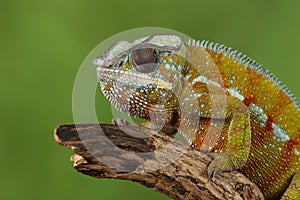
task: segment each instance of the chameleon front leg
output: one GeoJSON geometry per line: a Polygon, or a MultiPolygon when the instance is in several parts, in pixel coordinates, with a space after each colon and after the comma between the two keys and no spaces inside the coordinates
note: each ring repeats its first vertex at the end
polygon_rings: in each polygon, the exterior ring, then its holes
{"type": "Polygon", "coordinates": [[[214,159],[210,164],[208,168],[208,175],[213,177],[224,171],[230,171],[238,169],[247,161],[250,149],[251,143],[251,136],[250,117],[250,113],[249,109],[245,106],[243,102],[240,101],[233,97],[229,97],[227,103],[227,116],[231,118],[230,124],[228,132],[228,142],[225,148],[222,153],[214,154],[213,153],[214,159]]]}
{"type": "Polygon", "coordinates": [[[289,186],[285,192],[282,198],[280,199],[283,200],[299,200],[300,198],[300,172],[297,172],[293,177],[293,178],[289,186]]]}

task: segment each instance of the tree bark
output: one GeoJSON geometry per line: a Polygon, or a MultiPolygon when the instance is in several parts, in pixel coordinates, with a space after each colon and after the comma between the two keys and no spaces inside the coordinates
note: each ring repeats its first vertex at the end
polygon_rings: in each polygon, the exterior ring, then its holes
{"type": "Polygon", "coordinates": [[[242,174],[235,171],[222,173],[214,178],[207,177],[207,168],[212,158],[201,152],[188,146],[173,138],[165,134],[139,126],[133,125],[120,126],[101,124],[78,124],[76,125],[62,125],[56,128],[54,134],[55,140],[58,144],[69,147],[75,154],[71,157],[74,167],[78,172],[97,178],[110,178],[128,180],[134,181],[160,192],[174,199],[233,199],[237,200],[244,199],[248,200],[253,199],[258,200],[265,199],[256,185],[252,183],[242,174]]]}

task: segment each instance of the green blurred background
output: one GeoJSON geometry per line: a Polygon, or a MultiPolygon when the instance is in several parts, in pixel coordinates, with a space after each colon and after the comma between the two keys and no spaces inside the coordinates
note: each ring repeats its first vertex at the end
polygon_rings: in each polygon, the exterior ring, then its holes
{"type": "MultiPolygon", "coordinates": [[[[72,88],[76,73],[85,57],[98,43],[115,34],[132,28],[150,26],[170,28],[186,34],[194,38],[211,40],[231,46],[245,53],[264,65],[279,77],[292,90],[296,97],[300,97],[299,79],[300,15],[300,1],[259,0],[245,1],[230,0],[226,1],[179,1],[163,0],[141,1],[103,1],[99,0],[89,1],[63,1],[53,0],[49,1],[35,0],[29,1],[13,0],[11,1],[1,1],[0,8],[0,61],[1,65],[0,82],[1,96],[0,100],[1,126],[0,152],[1,157],[0,170],[0,193],[1,199],[108,199],[169,199],[162,195],[138,184],[127,181],[107,180],[98,180],[80,174],[73,170],[72,165],[69,161],[71,151],[54,143],[53,136],[53,130],[57,125],[65,123],[73,123],[72,112],[72,88]]],[[[99,91],[96,96],[103,110],[108,112],[110,107],[99,91]]],[[[100,118],[101,122],[110,123],[112,115],[103,113],[100,118]]]]}

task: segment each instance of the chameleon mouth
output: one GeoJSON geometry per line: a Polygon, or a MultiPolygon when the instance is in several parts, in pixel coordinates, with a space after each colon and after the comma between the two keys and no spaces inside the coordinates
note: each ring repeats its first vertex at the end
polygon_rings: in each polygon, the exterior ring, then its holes
{"type": "Polygon", "coordinates": [[[172,89],[172,85],[162,80],[151,77],[149,75],[142,73],[131,71],[119,69],[109,68],[99,66],[97,69],[97,76],[101,84],[102,83],[106,84],[113,83],[122,83],[122,85],[137,87],[145,86],[150,85],[154,85],[158,88],[168,89],[172,89]]]}

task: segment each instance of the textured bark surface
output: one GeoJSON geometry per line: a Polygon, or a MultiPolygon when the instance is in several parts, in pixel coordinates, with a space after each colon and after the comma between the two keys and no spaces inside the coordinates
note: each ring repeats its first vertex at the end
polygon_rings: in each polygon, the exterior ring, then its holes
{"type": "Polygon", "coordinates": [[[128,180],[137,182],[162,193],[173,199],[244,199],[248,200],[253,199],[259,200],[264,199],[262,194],[256,185],[252,183],[242,174],[234,171],[223,173],[214,178],[207,177],[207,169],[208,165],[212,159],[208,156],[188,146],[173,138],[166,135],[149,129],[134,125],[122,126],[100,124],[79,124],[77,125],[62,125],[57,127],[54,134],[55,140],[58,144],[69,147],[75,153],[71,158],[75,169],[79,172],[97,178],[110,178],[128,180]]]}

